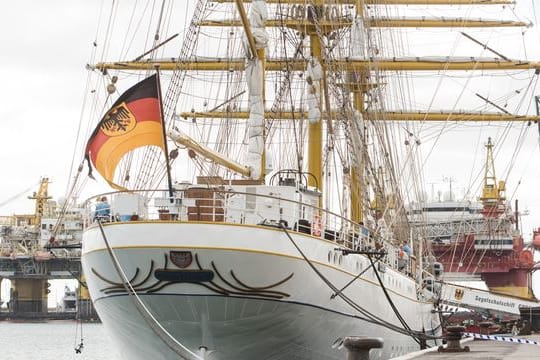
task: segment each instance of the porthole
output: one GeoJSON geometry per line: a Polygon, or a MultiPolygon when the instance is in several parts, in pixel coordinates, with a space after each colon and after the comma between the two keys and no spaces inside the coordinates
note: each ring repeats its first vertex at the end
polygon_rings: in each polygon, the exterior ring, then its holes
{"type": "Polygon", "coordinates": [[[330,250],[328,253],[328,261],[330,264],[332,257],[332,253],[330,250]]]}
{"type": "Polygon", "coordinates": [[[343,260],[343,256],[340,254],[338,258],[338,264],[341,265],[343,260]]]}

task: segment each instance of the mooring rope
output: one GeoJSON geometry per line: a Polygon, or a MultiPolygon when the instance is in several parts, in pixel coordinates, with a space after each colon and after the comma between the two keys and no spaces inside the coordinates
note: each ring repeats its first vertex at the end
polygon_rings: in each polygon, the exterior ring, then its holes
{"type": "MultiPolygon", "coordinates": [[[[359,316],[355,316],[356,318],[375,324],[379,325],[396,332],[418,339],[423,339],[432,340],[441,339],[442,337],[433,335],[429,335],[423,332],[410,329],[409,330],[402,328],[371,313],[362,307],[343,293],[328,279],[322,274],[308,258],[291,236],[286,228],[281,223],[280,227],[305,261],[323,282],[338,296],[354,309],[361,313],[363,317],[359,316]]],[[[432,330],[435,331],[438,327],[432,330]]]]}

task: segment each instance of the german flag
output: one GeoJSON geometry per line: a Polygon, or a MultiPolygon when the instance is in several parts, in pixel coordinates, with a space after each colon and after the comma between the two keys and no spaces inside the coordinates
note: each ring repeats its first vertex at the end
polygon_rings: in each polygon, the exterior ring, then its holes
{"type": "MultiPolygon", "coordinates": [[[[127,153],[137,148],[149,145],[154,145],[165,149],[163,130],[163,123],[161,117],[161,106],[158,91],[157,75],[153,75],[133,86],[120,96],[111,108],[103,117],[89,139],[86,148],[86,158],[113,188],[121,190],[126,190],[113,182],[115,170],[122,157],[127,153]]],[[[92,169],[90,164],[89,176],[91,176],[92,169]]]]}

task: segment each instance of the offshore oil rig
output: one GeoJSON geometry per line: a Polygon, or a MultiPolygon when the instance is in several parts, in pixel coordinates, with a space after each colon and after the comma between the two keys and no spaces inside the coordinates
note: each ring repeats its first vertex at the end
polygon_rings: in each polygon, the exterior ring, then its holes
{"type": "Polygon", "coordinates": [[[513,210],[507,201],[505,181],[497,181],[495,171],[492,140],[488,139],[486,146],[486,157],[482,190],[479,202],[450,200],[427,203],[412,209],[417,235],[429,239],[435,258],[443,265],[446,278],[457,281],[482,280],[491,292],[532,300],[536,300],[532,290],[532,273],[538,269],[538,264],[534,260],[534,251],[540,249],[540,230],[535,231],[534,238],[529,244],[525,243],[519,228],[520,216],[517,199],[513,210]]]}
{"type": "Polygon", "coordinates": [[[66,201],[55,202],[48,194],[49,178],[41,178],[37,190],[29,199],[35,200],[35,212],[31,214],[0,216],[0,284],[5,280],[9,280],[11,284],[8,297],[4,293],[0,298],[10,298],[0,309],[0,319],[69,319],[94,320],[98,319],[82,277],[80,259],[80,247],[83,224],[80,210],[76,207],[69,207],[66,201]],[[48,299],[51,285],[50,281],[59,279],[77,279],[79,285],[75,292],[66,290],[66,298],[74,298],[75,301],[64,301],[71,306],[60,306],[56,309],[48,309],[48,299]]]}

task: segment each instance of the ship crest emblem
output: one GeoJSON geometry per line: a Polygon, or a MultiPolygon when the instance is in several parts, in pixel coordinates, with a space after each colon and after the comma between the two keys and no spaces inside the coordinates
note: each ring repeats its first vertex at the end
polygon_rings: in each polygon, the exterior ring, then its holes
{"type": "Polygon", "coordinates": [[[112,108],[104,117],[101,123],[100,128],[103,133],[108,136],[112,137],[124,135],[134,129],[136,125],[136,120],[133,114],[126,105],[124,101],[122,103],[112,108]]]}
{"type": "Polygon", "coordinates": [[[180,268],[185,268],[187,267],[191,264],[193,259],[192,254],[190,251],[170,251],[169,255],[171,260],[174,264],[180,268]]]}
{"type": "Polygon", "coordinates": [[[454,298],[459,301],[460,299],[461,301],[464,295],[464,290],[462,289],[456,289],[455,291],[454,298]]]}

